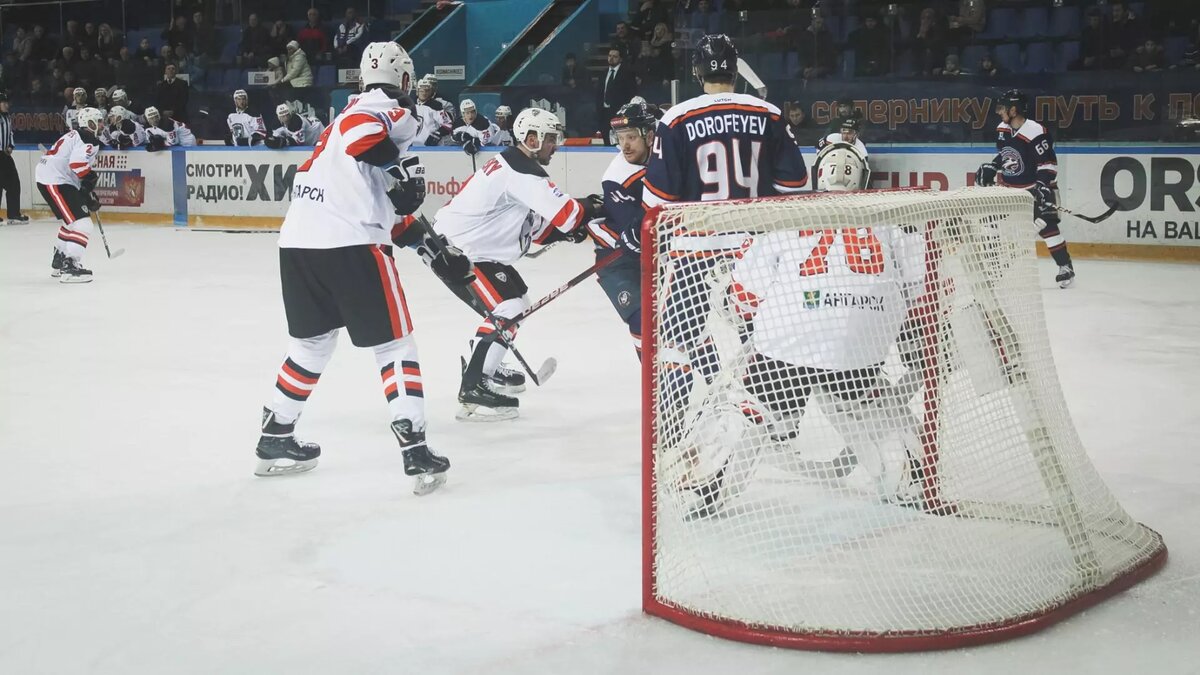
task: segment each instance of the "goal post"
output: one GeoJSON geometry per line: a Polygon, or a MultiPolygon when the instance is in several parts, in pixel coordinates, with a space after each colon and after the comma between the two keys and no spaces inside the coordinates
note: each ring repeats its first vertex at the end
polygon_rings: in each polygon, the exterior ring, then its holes
{"type": "Polygon", "coordinates": [[[643,611],[704,633],[749,642],[808,649],[877,652],[952,648],[1006,639],[1039,630],[1147,578],[1164,564],[1168,553],[1160,535],[1129,517],[1093,467],[1074,429],[1057,378],[1046,330],[1036,267],[1032,198],[1023,190],[971,187],[952,192],[911,190],[816,194],[740,201],[670,205],[649,211],[643,225],[643,611]]]}

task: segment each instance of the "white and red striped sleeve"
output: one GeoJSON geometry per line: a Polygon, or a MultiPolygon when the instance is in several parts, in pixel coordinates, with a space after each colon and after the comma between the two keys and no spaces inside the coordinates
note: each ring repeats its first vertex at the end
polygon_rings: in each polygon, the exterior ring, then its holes
{"type": "Polygon", "coordinates": [[[563,233],[571,232],[583,224],[585,213],[580,202],[566,195],[546,178],[517,172],[513,172],[509,178],[508,191],[510,196],[543,218],[544,224],[533,233],[535,243],[544,243],[549,237],[553,228],[563,233]]]}
{"type": "Polygon", "coordinates": [[[98,146],[83,142],[82,139],[78,139],[72,149],[69,159],[69,166],[72,172],[81,179],[84,178],[91,173],[99,150],[98,146]]]}
{"type": "Polygon", "coordinates": [[[388,140],[388,130],[384,122],[377,116],[368,112],[358,112],[344,116],[338,124],[338,130],[342,138],[346,154],[356,158],[382,141],[388,140]]]}

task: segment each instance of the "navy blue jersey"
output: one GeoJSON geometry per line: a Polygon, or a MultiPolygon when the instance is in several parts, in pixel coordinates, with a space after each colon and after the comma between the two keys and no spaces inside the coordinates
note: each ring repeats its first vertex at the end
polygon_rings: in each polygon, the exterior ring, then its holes
{"type": "Polygon", "coordinates": [[[658,125],[644,183],[643,201],[648,208],[671,202],[702,201],[763,197],[798,192],[808,184],[807,172],[799,149],[788,135],[778,107],[754,96],[734,93],[701,95],[671,108],[658,125]]]}
{"type": "Polygon", "coordinates": [[[1053,143],[1047,130],[1038,122],[1028,119],[1015,131],[1006,123],[1001,122],[997,127],[998,137],[996,145],[999,152],[994,162],[999,167],[998,180],[999,184],[1019,188],[1029,188],[1039,181],[1050,187],[1055,187],[1057,176],[1057,161],[1053,143]]]}
{"type": "Polygon", "coordinates": [[[645,166],[628,163],[619,153],[610,164],[602,178],[603,204],[603,220],[588,225],[593,237],[600,246],[607,248],[620,248],[620,237],[624,231],[640,229],[645,210],[642,202],[643,196],[642,180],[646,172],[645,166]]]}

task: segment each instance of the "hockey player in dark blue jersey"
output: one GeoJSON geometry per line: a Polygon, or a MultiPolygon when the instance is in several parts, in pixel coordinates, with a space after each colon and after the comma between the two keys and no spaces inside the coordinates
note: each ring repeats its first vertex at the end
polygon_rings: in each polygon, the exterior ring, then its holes
{"type": "Polygon", "coordinates": [[[612,160],[602,179],[603,197],[603,217],[591,221],[588,226],[593,239],[597,242],[597,259],[607,256],[611,250],[622,249],[625,253],[615,262],[599,270],[598,280],[617,312],[627,324],[639,359],[641,355],[641,309],[640,232],[644,214],[642,181],[644,177],[656,126],[663,114],[657,106],[640,102],[625,104],[611,121],[620,154],[612,160]]]}
{"type": "Polygon", "coordinates": [[[1075,274],[1065,238],[1059,230],[1060,219],[1056,208],[1057,159],[1052,140],[1047,129],[1037,122],[1026,117],[1029,108],[1027,95],[1016,89],[1003,93],[997,101],[996,110],[1002,120],[997,128],[997,155],[991,162],[981,165],[976,174],[976,184],[986,186],[997,184],[1030,190],[1035,200],[1034,222],[1059,269],[1055,279],[1061,288],[1067,288],[1072,284],[1075,274]]]}

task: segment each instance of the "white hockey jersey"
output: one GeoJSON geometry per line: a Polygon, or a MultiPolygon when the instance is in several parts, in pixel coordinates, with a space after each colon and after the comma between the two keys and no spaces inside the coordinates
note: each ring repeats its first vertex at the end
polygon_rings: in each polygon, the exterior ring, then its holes
{"type": "Polygon", "coordinates": [[[489,160],[470,177],[457,195],[437,212],[433,229],[444,235],[473,261],[489,261],[512,265],[528,251],[531,243],[547,243],[554,229],[564,233],[572,231],[582,223],[584,216],[582,205],[562,192],[549,178],[542,166],[516,148],[509,148],[489,160]]]}
{"type": "Polygon", "coordinates": [[[875,228],[854,228],[778,233],[757,237],[734,267],[730,292],[736,308],[746,316],[753,316],[753,346],[764,355],[797,366],[837,370],[867,367],[884,362],[907,314],[907,297],[917,290],[924,277],[924,241],[921,235],[904,233],[898,225],[875,228]]]}
{"type": "Polygon", "coordinates": [[[70,130],[71,129],[77,130],[79,128],[78,121],[78,115],[81,109],[74,106],[65,106],[63,112],[65,127],[70,130]]]}
{"type": "Polygon", "coordinates": [[[481,146],[496,146],[500,145],[497,137],[500,131],[499,126],[488,120],[481,115],[477,115],[473,124],[469,125],[463,124],[453,129],[451,136],[458,136],[461,132],[479,139],[481,146]]]}
{"type": "MultiPolygon", "coordinates": [[[[818,150],[822,149],[828,145],[834,143],[843,142],[841,132],[834,132],[829,134],[818,142],[817,147],[818,150]]],[[[857,138],[853,144],[856,149],[862,154],[863,158],[868,158],[867,148],[860,139],[857,138]]]]}
{"type": "Polygon", "coordinates": [[[393,180],[383,169],[355,159],[382,140],[394,143],[402,154],[406,153],[420,125],[411,109],[402,107],[378,88],[350,98],[350,102],[325,130],[309,158],[297,168],[292,187],[291,202],[282,225],[278,246],[285,248],[325,249],[367,244],[391,244],[390,231],[397,218],[392,204],[386,193],[393,180]]]}
{"type": "Polygon", "coordinates": [[[100,139],[108,146],[122,149],[144,145],[148,139],[147,132],[140,123],[127,117],[118,125],[108,124],[101,134],[100,139]]]}
{"type": "Polygon", "coordinates": [[[148,143],[150,137],[158,137],[164,139],[166,147],[183,146],[196,146],[196,139],[194,133],[184,124],[173,119],[168,118],[160,120],[162,127],[150,125],[145,128],[148,143]]]}
{"type": "Polygon", "coordinates": [[[281,125],[272,132],[273,136],[286,139],[288,145],[309,146],[314,146],[325,129],[325,125],[317,119],[303,116],[293,113],[289,118],[289,125],[281,125]]]}
{"type": "Polygon", "coordinates": [[[62,136],[41,158],[35,169],[35,179],[37,183],[48,185],[71,185],[77,188],[81,187],[81,180],[91,173],[100,149],[100,143],[86,141],[78,131],[72,130],[62,136]]]}
{"type": "Polygon", "coordinates": [[[421,120],[421,127],[414,141],[414,145],[422,146],[439,145],[443,137],[448,136],[451,130],[452,120],[443,110],[432,108],[419,102],[416,106],[417,113],[421,120]],[[439,131],[439,136],[431,140],[429,137],[439,131]]]}
{"type": "Polygon", "coordinates": [[[266,127],[263,118],[258,115],[254,115],[246,111],[235,111],[227,115],[227,125],[234,145],[251,145],[257,142],[261,142],[267,135],[266,127]],[[254,138],[257,134],[260,138],[254,138]]]}
{"type": "Polygon", "coordinates": [[[510,129],[499,129],[494,136],[494,145],[509,147],[514,145],[512,134],[510,129]]]}

